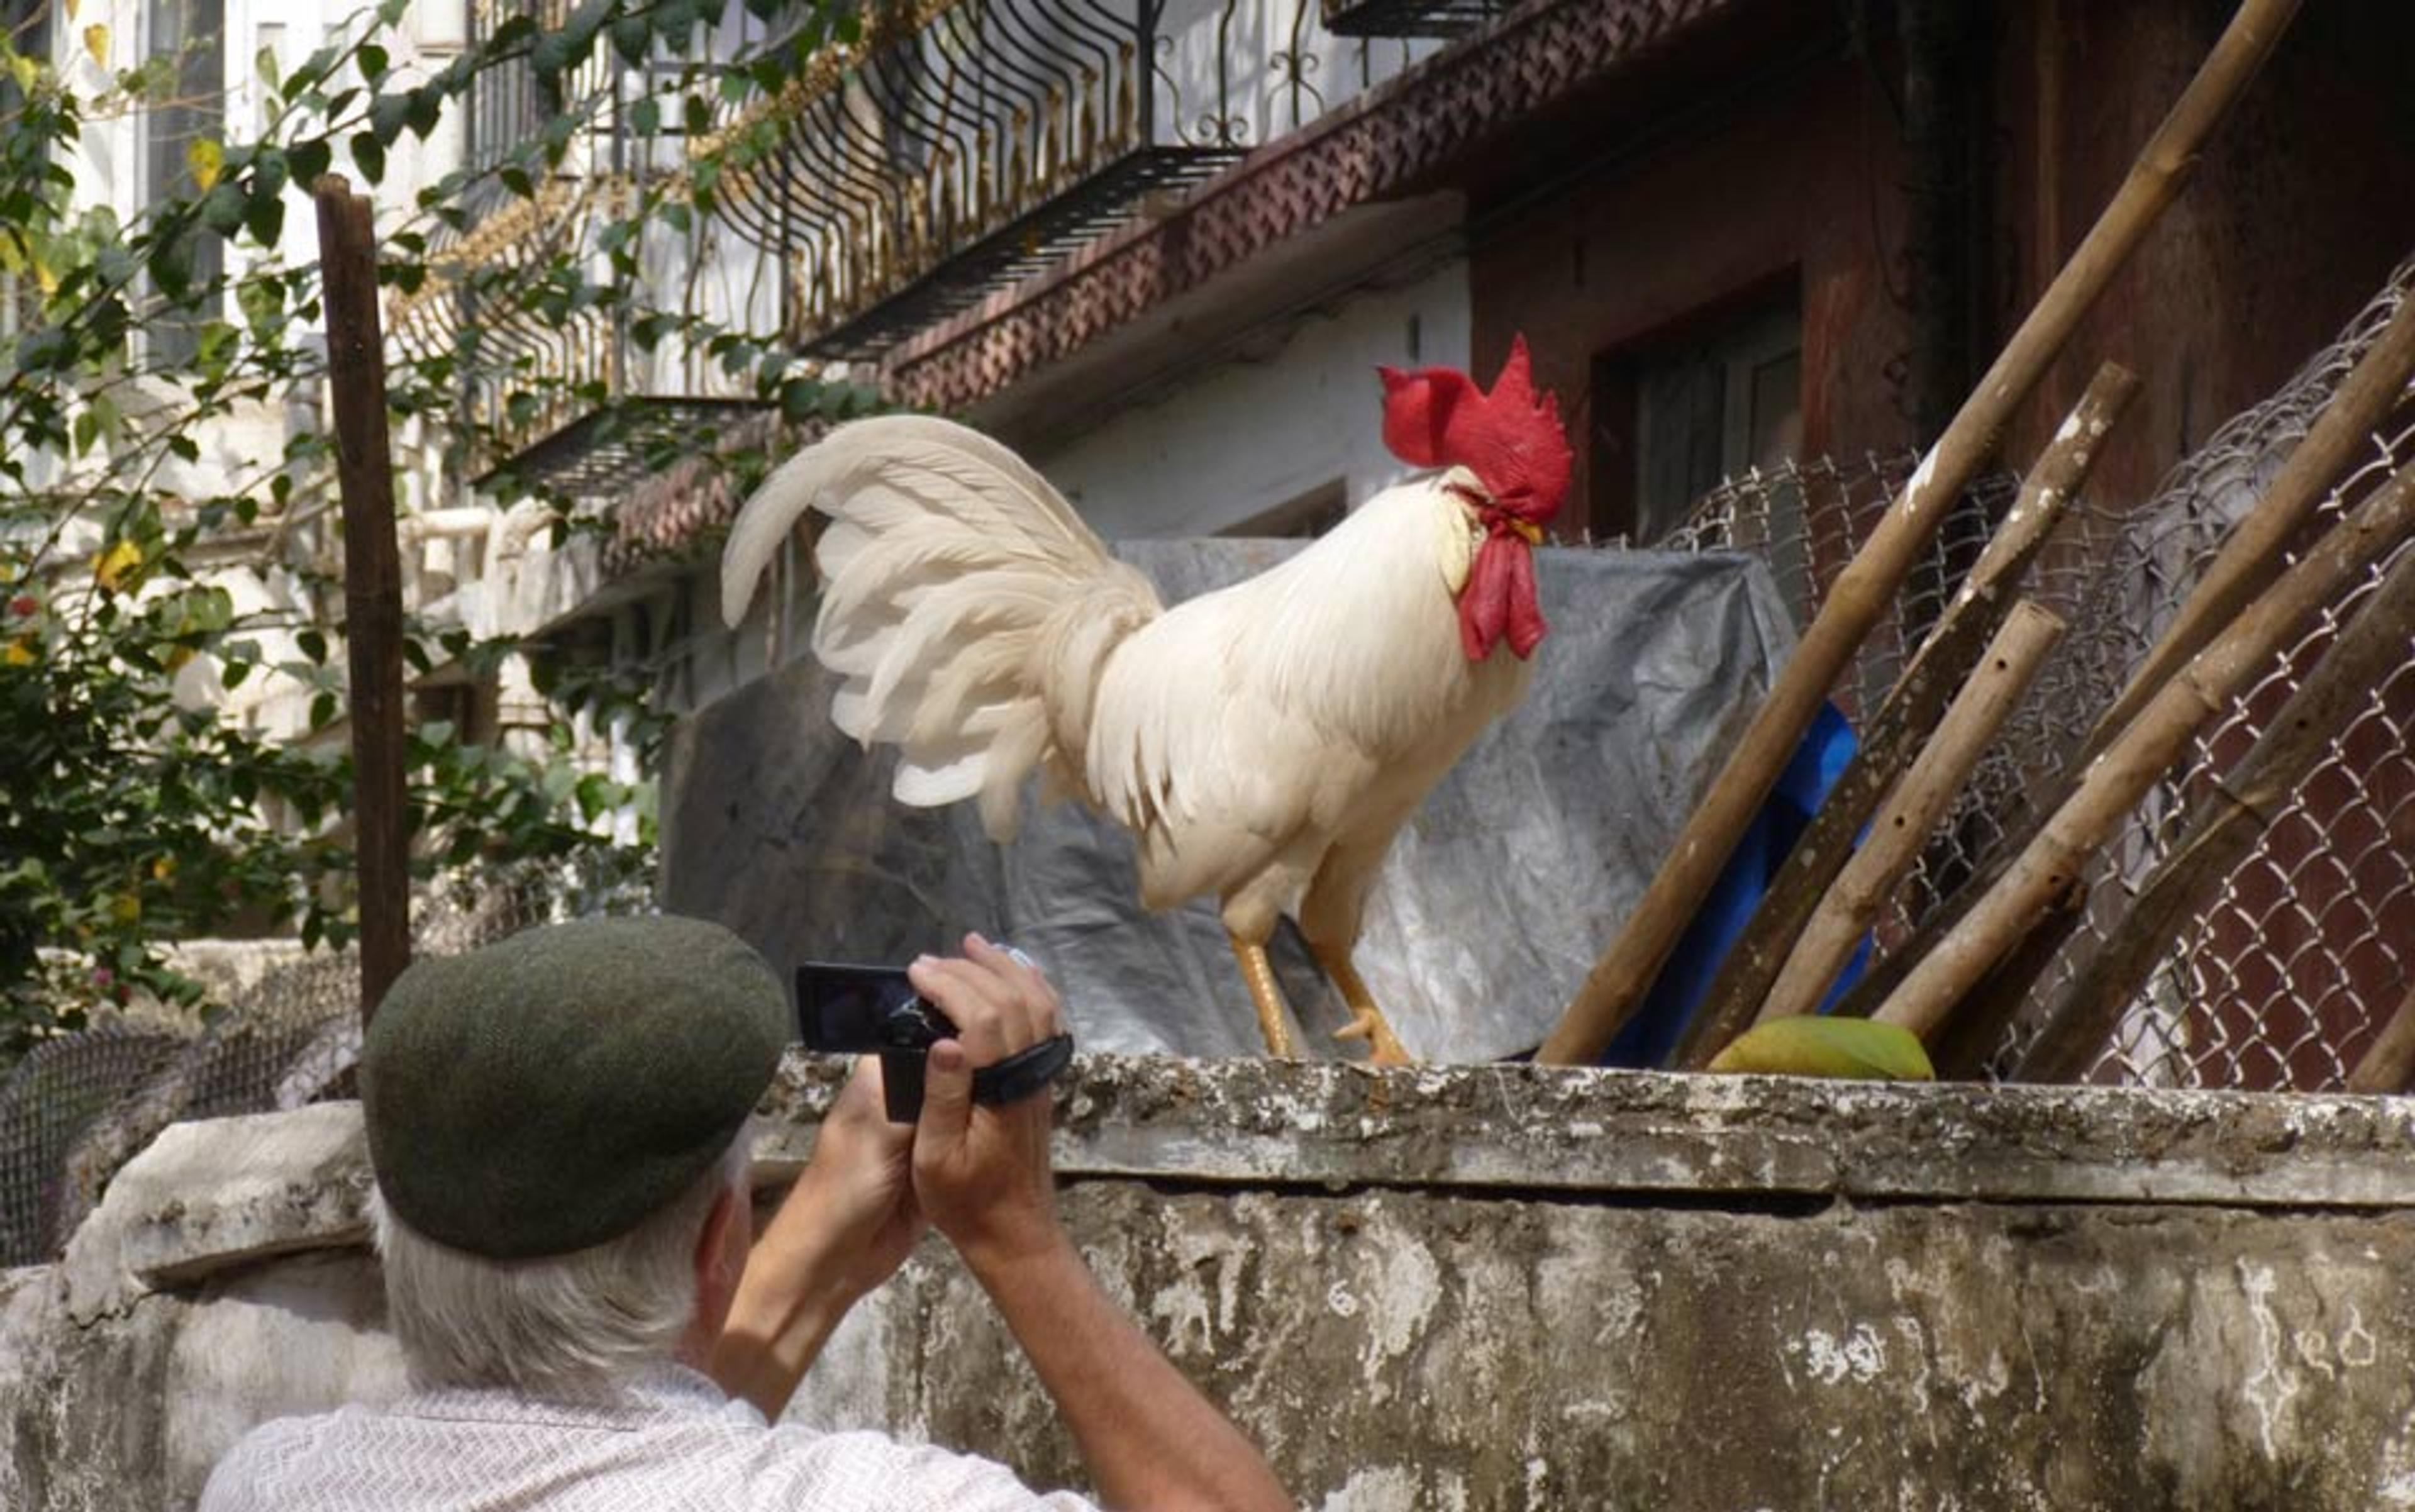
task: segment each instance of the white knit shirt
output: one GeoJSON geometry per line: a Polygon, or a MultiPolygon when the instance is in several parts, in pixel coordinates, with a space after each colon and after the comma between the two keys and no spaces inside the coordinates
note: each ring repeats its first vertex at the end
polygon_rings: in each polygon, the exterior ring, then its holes
{"type": "Polygon", "coordinates": [[[349,1406],[328,1415],[269,1421],[247,1436],[217,1466],[201,1498],[201,1512],[656,1512],[682,1509],[793,1509],[797,1512],[1096,1512],[1091,1504],[1071,1493],[1036,1494],[995,1462],[862,1432],[825,1433],[789,1425],[769,1426],[751,1404],[727,1399],[709,1379],[684,1368],[666,1365],[619,1392],[577,1401],[539,1401],[501,1390],[428,1392],[380,1407],[349,1406]]]}

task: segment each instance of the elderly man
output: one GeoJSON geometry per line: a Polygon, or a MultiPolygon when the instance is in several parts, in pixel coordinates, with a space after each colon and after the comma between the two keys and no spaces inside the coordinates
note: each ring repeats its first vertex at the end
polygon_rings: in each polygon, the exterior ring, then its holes
{"type": "Polygon", "coordinates": [[[1264,1460],[1099,1289],[1057,1220],[1048,1160],[1049,1099],[976,1105],[971,1073],[1057,1033],[1060,1005],[1043,978],[1020,957],[969,936],[962,958],[917,960],[909,978],[959,1030],[931,1050],[921,1122],[895,1130],[883,1117],[877,1063],[861,1066],[820,1129],[809,1165],[758,1241],[753,1235],[744,1129],[788,1040],[786,995],[764,961],[725,929],[694,920],[593,921],[533,931],[467,955],[415,964],[382,1004],[361,1055],[362,1087],[390,1313],[419,1389],[397,1402],[262,1425],[218,1464],[202,1498],[202,1512],[742,1508],[980,1512],[1089,1506],[1072,1493],[1035,1494],[997,1463],[866,1433],[823,1433],[777,1421],[803,1373],[848,1309],[899,1267],[927,1223],[944,1235],[998,1307],[1069,1424],[1104,1503],[1112,1507],[1268,1509],[1290,1505],[1264,1460]]]}

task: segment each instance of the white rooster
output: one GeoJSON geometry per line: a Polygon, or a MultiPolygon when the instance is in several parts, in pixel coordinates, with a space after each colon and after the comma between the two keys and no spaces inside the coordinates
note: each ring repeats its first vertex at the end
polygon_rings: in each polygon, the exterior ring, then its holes
{"type": "Polygon", "coordinates": [[[1552,397],[1535,394],[1522,338],[1489,395],[1451,369],[1384,370],[1386,442],[1407,462],[1444,470],[1382,492],[1298,555],[1260,576],[1166,608],[1143,575],[1114,558],[1051,486],[1010,450],[973,430],[934,418],[890,416],[848,424],[775,470],[737,517],[723,556],[723,613],[734,628],[772,555],[809,507],[831,516],[815,551],[826,588],[813,634],[814,653],[844,680],[832,718],[851,738],[902,747],[892,792],[901,802],[931,807],[978,796],[986,831],[1002,843],[1015,832],[1023,780],[1037,766],[1054,792],[1074,792],[1134,834],[1145,906],[1156,910],[1213,892],[1272,1054],[1295,1054],[1289,1019],[1265,948],[1280,915],[1290,914],[1353,1013],[1342,1036],[1366,1038],[1375,1060],[1407,1058],[1351,962],[1368,892],[1394,834],[1488,725],[1522,697],[1545,625],[1536,602],[1531,549],[1567,488],[1571,458],[1552,397]]]}

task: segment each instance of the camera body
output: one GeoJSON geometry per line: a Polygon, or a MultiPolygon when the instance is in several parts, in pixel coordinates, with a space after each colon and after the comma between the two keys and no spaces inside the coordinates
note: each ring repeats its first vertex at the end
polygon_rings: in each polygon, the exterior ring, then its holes
{"type": "MultiPolygon", "coordinates": [[[[902,968],[832,963],[807,963],[798,968],[796,979],[799,1037],[807,1048],[820,1053],[879,1055],[887,1116],[893,1123],[915,1123],[922,1106],[928,1049],[941,1040],[953,1037],[957,1027],[943,1011],[919,996],[902,968]]],[[[973,1100],[992,1105],[1014,1101],[1042,1089],[1071,1063],[1072,1037],[1061,1033],[974,1073],[973,1100]]]]}
{"type": "Polygon", "coordinates": [[[797,998],[800,1038],[808,1048],[822,1053],[880,1055],[886,1110],[891,1122],[910,1123],[918,1118],[922,1100],[926,1057],[930,1046],[956,1032],[945,1014],[919,996],[902,968],[810,962],[797,970],[797,998]]]}

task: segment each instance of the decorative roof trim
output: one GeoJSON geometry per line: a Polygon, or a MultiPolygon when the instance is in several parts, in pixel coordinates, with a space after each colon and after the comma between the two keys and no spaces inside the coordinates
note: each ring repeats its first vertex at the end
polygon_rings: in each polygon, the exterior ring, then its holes
{"type": "Polygon", "coordinates": [[[1267,145],[1196,190],[1170,215],[1103,239],[1055,272],[997,295],[903,344],[885,364],[886,388],[902,404],[945,412],[966,408],[1283,241],[1363,202],[1395,196],[1457,159],[1482,139],[1625,66],[1733,0],[1531,0],[1497,25],[1449,48],[1304,128],[1267,145]]]}

